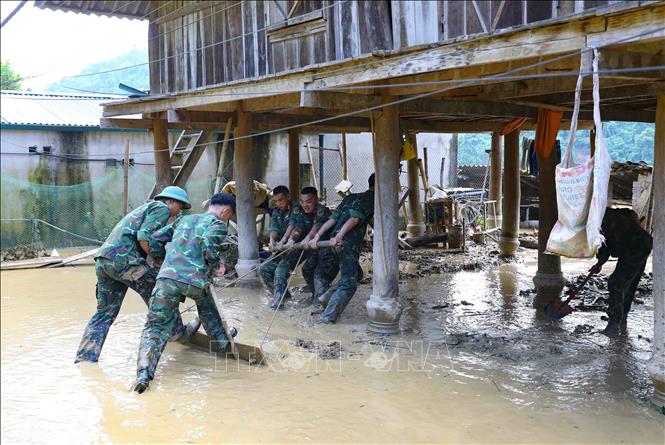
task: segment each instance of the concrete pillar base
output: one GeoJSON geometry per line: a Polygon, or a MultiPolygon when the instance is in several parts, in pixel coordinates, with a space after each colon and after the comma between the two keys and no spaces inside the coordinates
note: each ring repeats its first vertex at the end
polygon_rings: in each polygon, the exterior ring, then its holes
{"type": "Polygon", "coordinates": [[[665,357],[655,352],[653,357],[647,365],[647,370],[651,377],[654,387],[654,393],[650,401],[657,407],[662,414],[665,414],[665,357]]]}
{"type": "Polygon", "coordinates": [[[250,260],[243,259],[239,259],[235,267],[238,277],[243,277],[238,280],[239,283],[248,284],[259,283],[259,272],[258,274],[259,261],[254,259],[250,260]]]}
{"type": "Polygon", "coordinates": [[[425,234],[425,231],[426,227],[424,223],[417,223],[413,224],[408,224],[406,228],[409,237],[417,236],[421,236],[425,234]]]}
{"type": "Polygon", "coordinates": [[[553,273],[545,273],[538,271],[533,279],[537,294],[533,304],[536,309],[543,309],[547,303],[554,298],[559,298],[565,285],[565,280],[561,272],[553,273]]]}
{"type": "Polygon", "coordinates": [[[390,334],[399,332],[399,322],[402,310],[396,298],[385,298],[372,294],[366,304],[369,318],[368,330],[372,332],[390,334]]]}
{"type": "Polygon", "coordinates": [[[518,249],[519,245],[519,240],[514,237],[501,236],[498,243],[500,251],[500,257],[507,257],[514,256],[518,249]]]}

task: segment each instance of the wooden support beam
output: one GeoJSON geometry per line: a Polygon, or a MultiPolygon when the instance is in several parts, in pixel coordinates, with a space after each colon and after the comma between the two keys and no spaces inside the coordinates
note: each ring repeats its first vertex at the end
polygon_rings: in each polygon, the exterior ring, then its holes
{"type": "Polygon", "coordinates": [[[196,124],[216,125],[220,128],[224,128],[229,118],[235,119],[235,112],[229,112],[196,111],[184,109],[180,109],[176,110],[167,110],[167,121],[171,124],[181,124],[187,126],[191,126],[191,129],[197,129],[196,124]]]}
{"type": "Polygon", "coordinates": [[[300,187],[300,131],[297,129],[293,129],[288,131],[288,185],[292,198],[295,199],[299,195],[300,187]]]}
{"type": "Polygon", "coordinates": [[[155,165],[156,185],[153,190],[153,194],[150,198],[161,191],[166,186],[172,185],[173,177],[170,156],[170,150],[168,136],[168,129],[166,120],[156,119],[153,122],[153,135],[154,151],[155,165]]]}
{"type": "Polygon", "coordinates": [[[300,97],[300,107],[307,108],[314,108],[338,110],[353,111],[365,108],[376,106],[381,104],[381,97],[374,95],[355,94],[340,92],[317,91],[315,92],[301,92],[300,97]]]}
{"type": "MultiPolygon", "coordinates": [[[[599,70],[611,70],[631,68],[635,69],[659,66],[665,66],[665,55],[639,52],[615,50],[604,48],[599,50],[599,70]]],[[[604,78],[614,77],[613,78],[631,79],[660,80],[665,79],[665,68],[653,71],[640,71],[627,73],[607,74],[603,74],[604,78]]]]}
{"type": "Polygon", "coordinates": [[[502,102],[477,101],[469,101],[465,102],[428,99],[418,99],[401,104],[400,113],[404,117],[410,113],[433,113],[457,116],[469,115],[476,116],[487,116],[512,118],[517,117],[537,118],[537,108],[530,107],[502,102]]]}

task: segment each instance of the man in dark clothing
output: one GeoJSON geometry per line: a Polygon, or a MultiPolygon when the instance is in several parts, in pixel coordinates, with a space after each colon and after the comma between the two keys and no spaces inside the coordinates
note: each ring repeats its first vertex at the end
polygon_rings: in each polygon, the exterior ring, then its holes
{"type": "Polygon", "coordinates": [[[625,325],[638,284],[646,266],[646,262],[652,250],[652,237],[640,227],[636,213],[630,210],[607,208],[603,220],[601,228],[606,241],[598,251],[596,256],[598,261],[589,271],[595,274],[599,273],[602,267],[606,263],[610,256],[618,258],[616,267],[608,280],[609,297],[608,308],[608,324],[603,333],[609,336],[616,336],[620,331],[621,325],[625,325]]]}
{"type": "MultiPolygon", "coordinates": [[[[275,206],[271,213],[271,219],[269,241],[269,247],[272,249],[283,242],[288,235],[287,231],[289,224],[289,219],[292,207],[292,203],[289,190],[286,186],[281,185],[274,188],[272,193],[275,206]]],[[[279,261],[273,258],[278,254],[274,253],[260,268],[260,275],[265,285],[271,293],[274,293],[275,285],[274,286],[275,274],[279,261]]]]}

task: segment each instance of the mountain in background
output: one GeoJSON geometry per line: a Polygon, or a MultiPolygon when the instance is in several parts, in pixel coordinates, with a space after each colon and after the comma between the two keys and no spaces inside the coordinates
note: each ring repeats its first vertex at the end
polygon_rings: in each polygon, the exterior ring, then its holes
{"type": "Polygon", "coordinates": [[[50,92],[73,93],[126,94],[127,92],[119,89],[117,84],[122,83],[141,90],[149,90],[149,73],[147,49],[136,49],[109,60],[88,65],[82,69],[79,75],[88,74],[93,74],[89,76],[75,77],[66,77],[48,86],[46,90],[50,92]],[[134,66],[133,68],[111,71],[120,68],[134,66]],[[99,72],[105,72],[102,74],[94,74],[99,72]]]}

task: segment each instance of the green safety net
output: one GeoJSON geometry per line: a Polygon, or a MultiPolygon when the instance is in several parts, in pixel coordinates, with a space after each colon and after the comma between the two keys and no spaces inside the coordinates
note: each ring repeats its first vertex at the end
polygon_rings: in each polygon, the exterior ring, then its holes
{"type": "MultiPolygon", "coordinates": [[[[115,225],[123,216],[123,169],[115,169],[93,181],[68,186],[39,184],[17,179],[3,173],[1,177],[2,195],[0,217],[0,249],[4,250],[19,245],[27,245],[45,249],[90,246],[98,245],[106,238],[115,225]]],[[[130,211],[143,204],[155,183],[155,177],[146,173],[135,167],[130,167],[129,172],[128,202],[130,211]]],[[[207,176],[189,182],[186,187],[193,208],[187,212],[201,212],[201,203],[209,197],[214,187],[214,177],[207,176]]]]}

